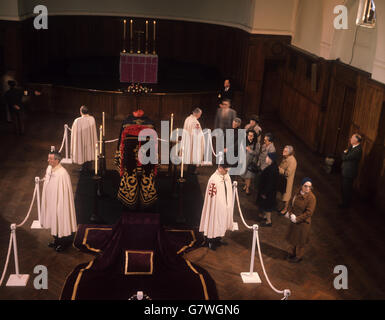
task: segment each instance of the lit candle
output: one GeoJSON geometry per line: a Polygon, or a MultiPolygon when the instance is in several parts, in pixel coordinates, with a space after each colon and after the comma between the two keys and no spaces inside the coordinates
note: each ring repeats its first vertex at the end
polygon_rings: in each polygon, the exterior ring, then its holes
{"type": "Polygon", "coordinates": [[[102,115],[102,121],[103,133],[103,137],[105,137],[105,112],[103,112],[102,115]]]}
{"type": "Polygon", "coordinates": [[[99,174],[98,173],[98,145],[96,142],[95,147],[95,175],[99,174]]]}
{"type": "Polygon", "coordinates": [[[103,140],[102,135],[102,126],[100,126],[100,142],[99,140],[100,146],[100,154],[102,154],[102,138],[103,140]]]}
{"type": "Polygon", "coordinates": [[[123,31],[123,37],[125,41],[126,37],[126,19],[124,19],[124,31],[123,29],[124,33],[123,31]]]}
{"type": "Polygon", "coordinates": [[[178,156],[178,151],[179,137],[179,128],[177,128],[176,135],[176,149],[175,147],[176,152],[176,156],[178,156]]]}
{"type": "Polygon", "coordinates": [[[153,24],[153,39],[155,42],[156,36],[156,22],[154,19],[153,24]]]}
{"type": "Polygon", "coordinates": [[[146,19],[146,30],[145,28],[146,32],[145,35],[146,39],[145,37],[146,41],[148,41],[148,22],[146,19]]]}
{"type": "Polygon", "coordinates": [[[184,149],[182,145],[182,147],[181,151],[182,149],[181,155],[182,155],[181,170],[181,178],[183,178],[184,164],[183,160],[184,156],[184,149]]]}
{"type": "Polygon", "coordinates": [[[131,18],[130,23],[130,39],[132,42],[133,34],[133,21],[131,18]]]}
{"type": "Polygon", "coordinates": [[[170,138],[172,136],[173,126],[173,118],[174,116],[172,112],[171,117],[171,121],[170,134],[170,138]]]}

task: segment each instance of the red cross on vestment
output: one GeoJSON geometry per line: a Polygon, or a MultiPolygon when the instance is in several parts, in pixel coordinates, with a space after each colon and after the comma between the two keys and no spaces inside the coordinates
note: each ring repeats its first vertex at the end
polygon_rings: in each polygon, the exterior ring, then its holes
{"type": "Polygon", "coordinates": [[[211,198],[215,196],[217,192],[217,189],[215,183],[211,183],[209,188],[208,193],[211,197],[211,198]]]}

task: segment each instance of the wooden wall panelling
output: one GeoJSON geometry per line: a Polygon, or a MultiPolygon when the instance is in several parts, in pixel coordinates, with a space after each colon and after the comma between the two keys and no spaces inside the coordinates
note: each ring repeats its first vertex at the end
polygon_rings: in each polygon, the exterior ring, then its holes
{"type": "Polygon", "coordinates": [[[363,137],[363,158],[360,164],[360,169],[358,178],[356,182],[356,186],[362,196],[369,200],[375,200],[379,206],[385,207],[385,200],[381,198],[383,187],[381,183],[383,179],[385,150],[385,104],[384,100],[385,94],[385,87],[371,80],[364,76],[359,76],[359,85],[352,124],[350,129],[350,133],[359,132],[363,137]]]}

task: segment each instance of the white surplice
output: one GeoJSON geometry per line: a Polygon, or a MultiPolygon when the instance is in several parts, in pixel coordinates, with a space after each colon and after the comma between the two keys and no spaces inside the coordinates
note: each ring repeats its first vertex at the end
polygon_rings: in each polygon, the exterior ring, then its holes
{"type": "Polygon", "coordinates": [[[70,177],[66,169],[59,164],[54,168],[48,166],[45,177],[42,194],[41,209],[42,226],[47,229],[51,229],[51,234],[55,236],[62,237],[68,236],[77,231],[77,225],[74,199],[70,177]]]}
{"type": "Polygon", "coordinates": [[[183,155],[183,162],[186,164],[193,164],[198,165],[202,164],[204,155],[205,144],[203,132],[200,124],[197,118],[192,114],[185,119],[182,137],[181,143],[183,155]]]}
{"type": "Polygon", "coordinates": [[[71,158],[74,163],[78,164],[82,164],[87,161],[95,160],[95,145],[98,141],[97,134],[96,125],[94,117],[89,115],[83,115],[82,117],[76,118],[72,126],[71,137],[71,158]]]}
{"type": "Polygon", "coordinates": [[[221,175],[217,170],[209,179],[206,190],[204,203],[202,211],[199,231],[209,238],[223,237],[227,230],[235,231],[233,219],[233,200],[232,183],[229,174],[221,175]]]}

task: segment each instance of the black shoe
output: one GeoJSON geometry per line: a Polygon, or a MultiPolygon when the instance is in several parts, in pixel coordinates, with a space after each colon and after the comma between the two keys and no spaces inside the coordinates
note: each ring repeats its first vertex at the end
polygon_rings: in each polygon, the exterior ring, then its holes
{"type": "Polygon", "coordinates": [[[299,258],[295,256],[295,257],[290,258],[287,260],[291,263],[298,263],[302,261],[302,258],[299,258]]]}
{"type": "Polygon", "coordinates": [[[216,246],[215,242],[209,242],[209,246],[208,244],[209,249],[213,250],[214,252],[217,248],[217,244],[216,246]]]}
{"type": "Polygon", "coordinates": [[[56,246],[55,249],[57,252],[63,252],[65,248],[63,247],[65,246],[63,246],[59,244],[59,245],[56,246]]]}
{"type": "Polygon", "coordinates": [[[260,226],[263,227],[272,227],[272,223],[268,223],[265,221],[261,223],[260,226]]]}
{"type": "Polygon", "coordinates": [[[200,247],[209,247],[209,243],[207,239],[205,239],[205,241],[204,239],[200,245],[200,247]]]}
{"type": "Polygon", "coordinates": [[[55,241],[50,242],[48,243],[48,247],[53,248],[55,248],[57,245],[55,241]]]}
{"type": "Polygon", "coordinates": [[[288,260],[295,258],[295,255],[291,254],[292,253],[287,253],[286,260],[290,261],[288,260]]]}
{"type": "Polygon", "coordinates": [[[216,238],[215,243],[218,247],[224,245],[222,246],[227,246],[228,244],[227,242],[221,239],[217,239],[216,238]]]}

